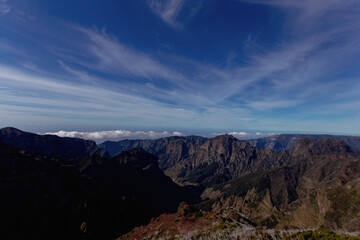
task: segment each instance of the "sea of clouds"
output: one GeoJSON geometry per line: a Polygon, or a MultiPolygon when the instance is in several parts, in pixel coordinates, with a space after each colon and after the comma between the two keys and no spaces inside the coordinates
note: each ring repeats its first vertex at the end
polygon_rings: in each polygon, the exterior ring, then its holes
{"type": "Polygon", "coordinates": [[[92,140],[99,142],[107,140],[111,140],[132,139],[153,139],[172,136],[183,136],[184,134],[180,132],[171,132],[165,131],[161,132],[149,131],[134,131],[122,130],[100,131],[91,132],[69,131],[64,131],[63,130],[56,132],[48,132],[44,134],[49,135],[56,135],[60,137],[65,137],[78,138],[92,140]]]}

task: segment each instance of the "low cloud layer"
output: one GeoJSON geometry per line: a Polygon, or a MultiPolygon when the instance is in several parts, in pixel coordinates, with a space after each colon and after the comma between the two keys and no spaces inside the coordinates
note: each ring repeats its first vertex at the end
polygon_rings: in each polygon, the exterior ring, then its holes
{"type": "Polygon", "coordinates": [[[162,132],[148,131],[133,131],[135,132],[124,130],[103,131],[93,132],[89,132],[67,131],[61,131],[55,132],[48,132],[44,134],[49,135],[56,135],[60,137],[65,137],[78,138],[90,140],[94,140],[98,142],[109,140],[133,139],[152,139],[173,136],[183,136],[184,134],[180,132],[170,132],[166,131],[162,132]]]}
{"type": "Polygon", "coordinates": [[[279,135],[276,133],[263,133],[259,132],[253,133],[243,132],[237,132],[233,131],[235,132],[221,133],[213,133],[212,135],[216,136],[219,135],[226,134],[231,135],[241,140],[248,139],[254,139],[271,136],[275,135],[279,135]]]}

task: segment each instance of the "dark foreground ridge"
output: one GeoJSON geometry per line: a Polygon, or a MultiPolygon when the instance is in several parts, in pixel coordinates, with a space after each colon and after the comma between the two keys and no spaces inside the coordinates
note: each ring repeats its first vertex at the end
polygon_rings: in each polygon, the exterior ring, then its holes
{"type": "Polygon", "coordinates": [[[123,152],[112,158],[103,158],[98,155],[94,155],[71,161],[70,165],[63,163],[56,158],[38,154],[30,154],[0,142],[0,167],[1,171],[0,188],[0,206],[1,210],[0,225],[0,235],[2,239],[113,239],[129,231],[136,226],[145,224],[152,218],[166,212],[176,212],[178,204],[182,201],[192,202],[193,197],[187,190],[177,185],[159,169],[156,157],[139,148],[123,152]]]}

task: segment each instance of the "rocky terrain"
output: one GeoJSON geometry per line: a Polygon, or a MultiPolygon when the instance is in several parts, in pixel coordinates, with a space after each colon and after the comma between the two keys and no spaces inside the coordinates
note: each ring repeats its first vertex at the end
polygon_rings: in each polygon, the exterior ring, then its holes
{"type": "Polygon", "coordinates": [[[228,182],[210,187],[205,190],[202,196],[206,200],[195,206],[203,212],[195,209],[187,210],[192,213],[188,217],[184,216],[181,206],[177,214],[166,214],[152,220],[150,224],[135,229],[122,239],[358,239],[360,212],[360,159],[347,144],[333,139],[328,139],[320,141],[312,141],[308,139],[301,139],[287,153],[292,160],[290,166],[284,166],[276,169],[247,174],[228,182]],[[348,231],[353,235],[343,235],[328,231],[304,231],[304,229],[322,229],[320,228],[331,229],[341,232],[348,231]]]}
{"type": "Polygon", "coordinates": [[[282,229],[268,229],[261,227],[257,227],[247,220],[240,214],[234,210],[225,214],[221,215],[208,212],[202,213],[194,208],[182,202],[177,213],[169,214],[164,214],[156,218],[152,219],[148,225],[135,228],[130,232],[118,238],[124,240],[144,239],[147,240],[161,239],[166,240],[215,240],[219,239],[228,240],[234,239],[253,240],[272,240],[281,239],[285,240],[314,239],[318,240],[322,239],[353,240],[360,240],[360,235],[357,233],[339,233],[329,230],[308,230],[290,229],[286,230],[282,229]]]}
{"type": "MultiPolygon", "coordinates": [[[[162,170],[176,182],[181,185],[185,185],[208,186],[225,182],[236,178],[244,174],[273,169],[283,166],[291,165],[294,159],[289,151],[294,144],[303,137],[310,136],[308,139],[316,142],[328,139],[332,135],[293,135],[289,134],[254,140],[239,140],[230,135],[223,135],[207,139],[207,138],[191,136],[187,137],[175,137],[152,140],[125,140],[117,142],[113,142],[109,141],[99,145],[101,149],[108,150],[111,154],[136,147],[141,147],[159,157],[159,165],[162,170]],[[262,140],[277,139],[278,142],[271,144],[260,144],[262,140]],[[279,147],[280,142],[283,144],[279,147]]],[[[350,143],[354,146],[356,151],[359,147],[357,145],[360,141],[360,137],[342,136],[333,136],[333,139],[340,139],[350,143]]]]}
{"type": "Polygon", "coordinates": [[[239,178],[226,183],[212,187],[204,192],[203,197],[209,196],[212,211],[219,212],[227,211],[227,209],[237,209],[249,219],[258,225],[285,229],[292,228],[313,228],[344,229],[350,231],[358,231],[360,224],[360,157],[354,157],[353,152],[348,145],[336,140],[330,139],[315,142],[308,139],[301,139],[289,150],[292,165],[282,167],[277,169],[244,175],[239,178]]]}

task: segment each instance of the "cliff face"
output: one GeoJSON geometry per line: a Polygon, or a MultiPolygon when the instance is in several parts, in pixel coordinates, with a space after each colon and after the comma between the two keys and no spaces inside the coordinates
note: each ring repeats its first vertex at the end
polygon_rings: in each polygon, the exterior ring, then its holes
{"type": "Polygon", "coordinates": [[[346,152],[352,152],[351,148],[346,144],[333,139],[325,139],[317,141],[313,141],[307,138],[303,139],[297,139],[292,144],[293,148],[281,151],[273,151],[269,149],[265,149],[252,146],[251,141],[241,141],[229,135],[222,135],[214,138],[206,139],[199,137],[177,137],[154,140],[127,140],[116,142],[107,142],[100,146],[107,149],[108,144],[115,144],[112,149],[124,149],[135,146],[143,146],[145,150],[159,156],[159,166],[164,170],[165,174],[169,176],[176,182],[181,185],[193,185],[207,188],[215,184],[220,184],[237,178],[245,174],[264,171],[292,165],[302,156],[304,157],[313,155],[330,154],[340,155],[346,152]],[[335,144],[335,141],[340,144],[335,144]]]}
{"type": "Polygon", "coordinates": [[[345,229],[349,231],[358,231],[360,224],[360,211],[358,207],[360,203],[360,157],[354,157],[351,149],[344,143],[334,140],[326,140],[315,142],[305,139],[296,144],[290,151],[290,158],[292,158],[292,165],[273,170],[246,175],[225,184],[215,186],[207,191],[203,197],[211,196],[212,210],[219,213],[233,209],[237,209],[249,219],[262,226],[282,228],[318,228],[345,229]]]}
{"type": "Polygon", "coordinates": [[[286,158],[286,154],[274,153],[268,150],[258,149],[253,147],[245,141],[240,141],[229,135],[224,135],[209,139],[191,136],[189,137],[176,137],[153,140],[127,140],[116,142],[105,142],[99,146],[112,153],[133,147],[141,146],[145,150],[158,156],[159,158],[159,165],[162,170],[176,182],[182,185],[204,185],[208,186],[213,184],[225,182],[235,178],[243,174],[267,169],[278,166],[282,166],[286,158]]]}
{"type": "Polygon", "coordinates": [[[110,141],[105,142],[99,145],[100,148],[105,150],[109,152],[109,154],[113,156],[117,154],[122,151],[129,150],[133,148],[141,147],[146,151],[155,155],[159,157],[159,166],[163,170],[175,165],[178,162],[197,151],[201,145],[207,141],[207,138],[196,136],[188,136],[186,137],[172,137],[164,138],[153,140],[124,140],[116,142],[110,141]]]}
{"type": "Polygon", "coordinates": [[[282,166],[285,164],[288,158],[288,153],[284,152],[279,153],[252,147],[248,142],[239,140],[229,135],[223,135],[208,140],[204,144],[200,146],[198,150],[187,157],[178,162],[173,166],[165,170],[166,174],[172,177],[173,180],[181,184],[191,184],[205,186],[209,186],[225,182],[236,178],[244,174],[266,170],[282,166]]]}

